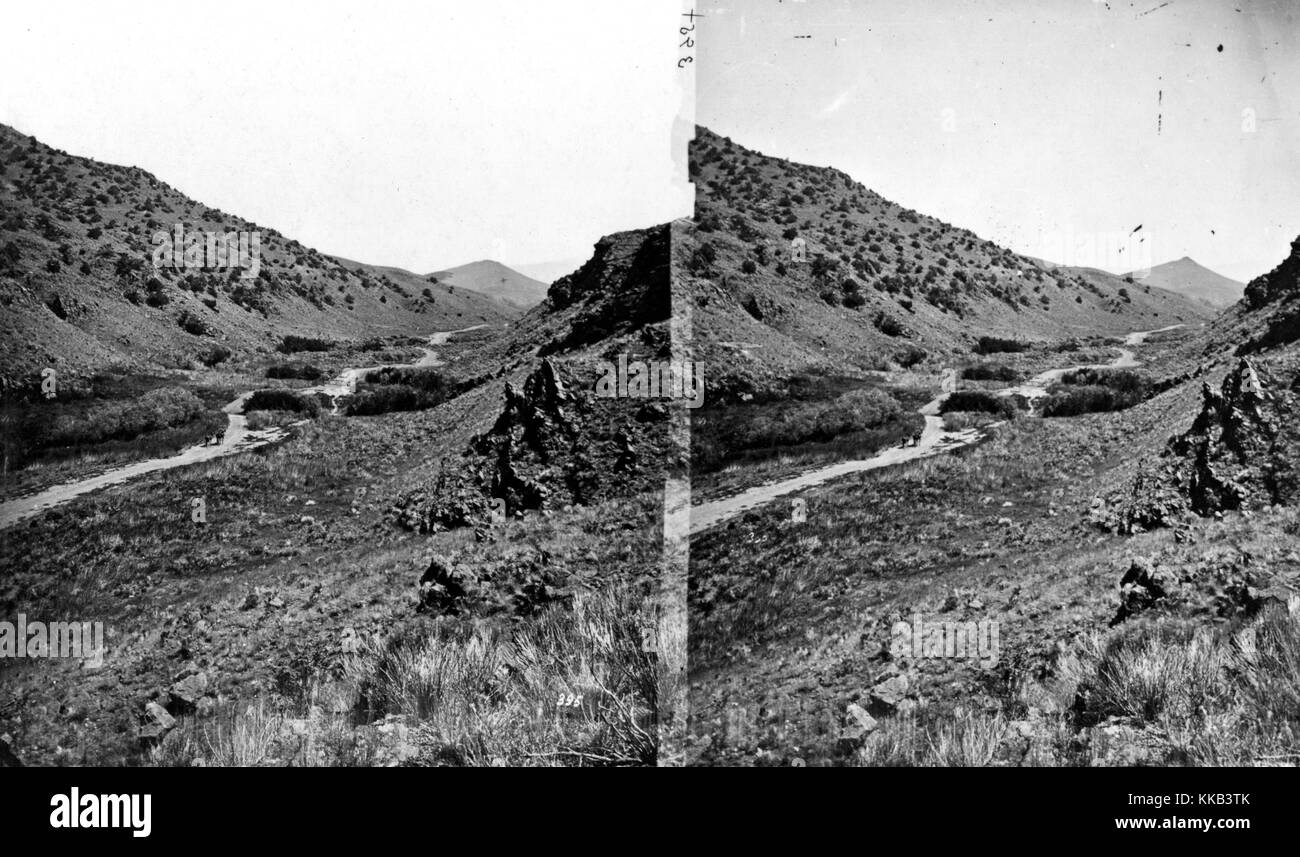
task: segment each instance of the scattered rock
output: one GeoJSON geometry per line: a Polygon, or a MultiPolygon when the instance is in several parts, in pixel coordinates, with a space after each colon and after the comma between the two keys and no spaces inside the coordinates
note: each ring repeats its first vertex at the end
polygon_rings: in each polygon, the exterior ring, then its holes
{"type": "Polygon", "coordinates": [[[200,699],[207,694],[209,686],[209,679],[206,673],[199,672],[188,676],[174,683],[169,690],[172,700],[177,703],[176,707],[183,711],[193,711],[200,699]]]}
{"type": "Polygon", "coordinates": [[[445,613],[457,613],[461,604],[476,581],[468,574],[454,567],[447,557],[435,554],[419,582],[420,610],[434,610],[445,613]]]}
{"type": "Polygon", "coordinates": [[[875,685],[869,692],[870,707],[877,712],[891,712],[899,708],[906,696],[909,689],[909,683],[906,676],[900,674],[891,677],[875,685]]]}
{"type": "Polygon", "coordinates": [[[1133,562],[1120,580],[1120,609],[1110,625],[1117,625],[1125,619],[1154,605],[1159,600],[1167,597],[1177,585],[1177,580],[1173,575],[1159,571],[1149,560],[1138,559],[1133,562]]]}
{"type": "Polygon", "coordinates": [[[9,735],[0,736],[0,768],[7,767],[23,767],[23,764],[12,748],[9,735]]]}
{"type": "Polygon", "coordinates": [[[145,706],[143,721],[139,729],[138,738],[146,744],[158,741],[170,730],[176,725],[176,720],[163,706],[156,701],[150,701],[145,706]]]}

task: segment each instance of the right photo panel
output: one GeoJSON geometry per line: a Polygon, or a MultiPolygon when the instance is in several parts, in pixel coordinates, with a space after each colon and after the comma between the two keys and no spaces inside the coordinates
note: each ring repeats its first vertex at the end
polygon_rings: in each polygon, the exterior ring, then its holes
{"type": "Polygon", "coordinates": [[[697,33],[695,133],[688,151],[696,214],[673,228],[674,351],[693,360],[705,394],[691,405],[686,764],[705,766],[1090,766],[1259,765],[1300,755],[1300,594],[1300,241],[1293,230],[1300,120],[1282,107],[1281,73],[1296,74],[1296,28],[1284,4],[1040,2],[703,2],[690,14],[697,33]]]}

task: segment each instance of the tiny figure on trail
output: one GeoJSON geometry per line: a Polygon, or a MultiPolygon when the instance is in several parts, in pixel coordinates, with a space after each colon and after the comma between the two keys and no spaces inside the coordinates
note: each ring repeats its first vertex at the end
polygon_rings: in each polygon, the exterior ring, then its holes
{"type": "Polygon", "coordinates": [[[915,447],[918,446],[922,438],[922,432],[918,431],[912,435],[911,440],[911,446],[915,447]]]}

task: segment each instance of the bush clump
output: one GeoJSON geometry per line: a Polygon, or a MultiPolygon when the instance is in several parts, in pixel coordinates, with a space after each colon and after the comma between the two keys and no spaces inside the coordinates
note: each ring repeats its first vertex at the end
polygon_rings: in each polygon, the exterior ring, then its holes
{"type": "Polygon", "coordinates": [[[347,400],[346,414],[355,416],[374,415],[398,411],[424,410],[436,406],[468,389],[476,382],[456,382],[431,367],[386,367],[367,373],[364,380],[366,386],[347,400]]]}
{"type": "Polygon", "coordinates": [[[894,354],[894,360],[901,368],[912,368],[927,358],[927,353],[921,348],[914,346],[910,346],[894,354]]]}
{"type": "Polygon", "coordinates": [[[319,400],[311,396],[304,396],[288,390],[267,389],[254,392],[246,401],[244,409],[245,414],[260,410],[276,410],[304,414],[310,417],[318,416],[322,408],[319,400]]]}
{"type": "Polygon", "coordinates": [[[193,392],[177,387],[165,387],[147,392],[134,401],[108,403],[93,408],[83,415],[61,415],[49,429],[48,446],[77,445],[95,443],[116,439],[130,439],[148,432],[184,424],[201,416],[206,410],[202,402],[193,392]]]}
{"type": "Polygon", "coordinates": [[[230,349],[220,344],[214,344],[199,357],[204,366],[213,367],[223,362],[231,357],[232,353],[230,349]]]}
{"type": "Polygon", "coordinates": [[[1150,386],[1148,379],[1138,373],[1126,370],[1099,368],[1084,368],[1064,374],[1059,384],[1053,385],[1043,405],[1043,417],[1065,417],[1127,409],[1140,402],[1147,396],[1150,386]]]}
{"type": "Polygon", "coordinates": [[[314,381],[320,379],[324,373],[320,368],[308,363],[282,363],[269,366],[265,372],[265,377],[272,379],[294,379],[314,381]]]}
{"type": "Polygon", "coordinates": [[[328,351],[334,347],[334,343],[327,340],[291,335],[285,335],[276,349],[282,353],[309,352],[319,352],[328,351]]]}
{"type": "Polygon", "coordinates": [[[965,367],[961,372],[961,377],[967,380],[1013,382],[1018,381],[1021,377],[1019,372],[1012,368],[1003,364],[984,363],[965,367]]]}
{"type": "Polygon", "coordinates": [[[986,336],[980,336],[974,349],[977,354],[986,355],[996,353],[1013,353],[1024,352],[1030,348],[1029,344],[1017,340],[986,336]]]}
{"type": "Polygon", "coordinates": [[[848,392],[830,401],[799,403],[795,406],[780,409],[773,413],[761,413],[748,420],[735,439],[735,446],[742,448],[755,448],[769,446],[788,446],[808,442],[826,441],[843,434],[877,428],[902,414],[898,401],[883,391],[872,389],[860,389],[848,392]]]}
{"type": "Polygon", "coordinates": [[[992,414],[1006,418],[1013,418],[1016,414],[1016,405],[1010,398],[979,390],[962,390],[951,393],[940,406],[940,413],[945,414],[953,412],[979,412],[992,414]]]}

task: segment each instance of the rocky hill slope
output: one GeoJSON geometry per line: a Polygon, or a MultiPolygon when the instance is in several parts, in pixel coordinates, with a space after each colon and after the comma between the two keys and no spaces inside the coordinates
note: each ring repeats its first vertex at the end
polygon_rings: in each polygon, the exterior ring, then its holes
{"type": "Polygon", "coordinates": [[[1213,314],[1207,306],[1161,289],[1124,281],[1103,272],[1059,268],[1014,253],[965,230],[889,202],[838,170],[798,164],[752,151],[700,127],[690,149],[690,171],[698,192],[693,230],[685,229],[673,248],[682,268],[675,282],[690,304],[697,355],[730,372],[781,375],[816,362],[876,369],[918,349],[938,360],[970,353],[977,334],[1040,342],[1122,333],[1202,320],[1213,314]]]}
{"type": "MultiPolygon", "coordinates": [[[[0,125],[0,377],[15,383],[46,367],[85,372],[112,365],[146,368],[189,368],[219,345],[237,354],[269,350],[286,334],[332,339],[362,338],[393,333],[419,333],[504,321],[512,311],[480,295],[427,282],[418,290],[381,272],[347,266],[276,231],[202,205],[139,168],[110,165],[55,150],[11,128],[0,125]],[[179,223],[183,234],[257,232],[260,263],[250,278],[234,267],[155,266],[156,233],[172,234],[179,223]]],[[[196,253],[206,265],[206,237],[196,253]]]]}
{"type": "Polygon", "coordinates": [[[473,418],[478,430],[460,456],[448,460],[395,503],[392,514],[401,525],[420,531],[480,525],[490,520],[494,499],[501,514],[513,515],[591,504],[613,497],[661,490],[665,473],[681,464],[685,446],[674,441],[672,410],[682,404],[647,398],[598,398],[594,384],[623,355],[630,361],[666,360],[671,357],[669,255],[670,225],[609,235],[597,241],[592,258],[574,273],[553,283],[545,300],[512,325],[505,335],[483,339],[447,369],[468,373],[472,367],[501,367],[479,401],[492,403],[473,418]]]}
{"type": "Polygon", "coordinates": [[[1119,517],[1108,523],[1127,531],[1175,524],[1189,514],[1208,516],[1236,510],[1249,511],[1294,504],[1300,497],[1300,351],[1300,238],[1296,239],[1286,260],[1245,287],[1245,297],[1212,325],[1204,352],[1228,363],[1229,369],[1220,383],[1203,382],[1201,408],[1190,428],[1171,438],[1158,459],[1148,463],[1133,485],[1132,494],[1119,504],[1119,517]]]}

